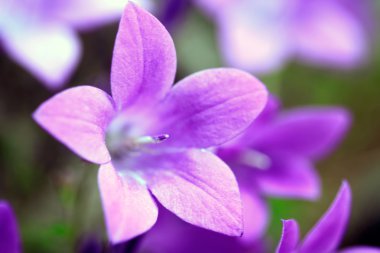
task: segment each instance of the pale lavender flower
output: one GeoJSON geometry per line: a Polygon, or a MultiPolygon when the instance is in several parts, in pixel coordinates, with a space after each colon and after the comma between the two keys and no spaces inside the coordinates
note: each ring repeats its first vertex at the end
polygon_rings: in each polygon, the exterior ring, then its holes
{"type": "Polygon", "coordinates": [[[117,21],[120,17],[127,0],[16,0],[2,0],[0,3],[0,43],[10,57],[29,71],[44,84],[50,88],[57,88],[62,86],[71,75],[79,61],[81,50],[81,45],[76,30],[87,30],[110,22],[117,21]]]}
{"type": "Polygon", "coordinates": [[[297,222],[294,220],[283,220],[283,231],[281,239],[276,251],[276,253],[332,253],[336,252],[343,253],[379,253],[380,249],[365,246],[359,247],[353,247],[342,250],[338,250],[339,245],[346,229],[349,218],[351,203],[351,191],[348,183],[344,181],[334,201],[324,215],[305,237],[301,243],[299,240],[299,230],[297,222]]]}
{"type": "Polygon", "coordinates": [[[212,230],[230,235],[240,235],[242,231],[241,204],[238,188],[234,175],[226,164],[206,149],[224,143],[242,132],[263,109],[267,98],[267,91],[259,81],[247,73],[232,69],[216,69],[199,72],[184,79],[172,87],[176,69],[176,58],[174,44],[166,29],[151,15],[130,2],[124,11],[116,41],[111,72],[111,85],[112,97],[101,90],[90,86],[81,86],[63,91],[41,105],[34,114],[34,119],[47,131],[81,157],[87,160],[101,165],[99,172],[99,185],[109,236],[112,242],[117,243],[134,237],[148,230],[156,221],[158,214],[156,203],[151,194],[165,207],[187,222],[212,230]]]}
{"type": "Polygon", "coordinates": [[[217,24],[219,32],[219,41],[225,60],[229,65],[261,74],[266,74],[281,69],[288,60],[295,57],[312,64],[345,69],[355,67],[364,61],[368,53],[368,35],[366,29],[365,20],[357,12],[367,1],[320,0],[195,0],[198,5],[214,18],[217,24]]]}
{"type": "Polygon", "coordinates": [[[8,253],[21,253],[21,242],[16,219],[12,209],[10,205],[5,201],[0,201],[0,248],[1,252],[8,253]]]}
{"type": "Polygon", "coordinates": [[[233,170],[237,178],[243,202],[245,224],[243,241],[251,241],[261,237],[267,226],[268,218],[268,211],[263,197],[297,198],[314,200],[320,195],[320,185],[319,178],[314,168],[313,163],[332,151],[344,135],[349,125],[350,119],[349,113],[345,109],[338,107],[303,107],[279,112],[280,106],[277,98],[271,97],[264,111],[246,131],[241,136],[219,148],[217,153],[233,170]]]}

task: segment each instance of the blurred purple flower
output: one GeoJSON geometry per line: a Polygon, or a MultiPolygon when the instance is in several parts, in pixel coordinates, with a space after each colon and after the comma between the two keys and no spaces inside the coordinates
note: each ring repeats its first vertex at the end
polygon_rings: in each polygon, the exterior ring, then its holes
{"type": "Polygon", "coordinates": [[[339,68],[352,68],[363,62],[368,53],[368,37],[366,33],[365,19],[357,12],[367,1],[325,0],[291,0],[287,1],[279,0],[195,0],[202,9],[214,18],[218,25],[220,45],[226,61],[229,65],[261,74],[266,74],[278,70],[292,57],[296,57],[313,64],[339,68]]]}
{"type": "Polygon", "coordinates": [[[268,211],[262,196],[289,198],[299,198],[313,200],[320,195],[320,185],[318,176],[314,169],[313,162],[318,160],[331,151],[343,137],[350,123],[350,117],[348,112],[342,108],[334,107],[304,107],[283,112],[279,112],[279,102],[274,97],[270,97],[267,106],[257,119],[241,136],[226,144],[221,146],[217,151],[218,156],[232,168],[237,178],[242,197],[245,222],[244,235],[242,239],[248,241],[255,240],[261,236],[266,228],[268,220],[268,211]]]}
{"type": "Polygon", "coordinates": [[[282,237],[275,253],[332,253],[336,252],[345,253],[379,253],[380,249],[367,247],[354,247],[347,249],[337,251],[337,249],[346,229],[346,226],[348,222],[351,205],[351,191],[348,183],[344,181],[333,203],[324,215],[307,235],[301,243],[299,241],[299,230],[297,222],[294,220],[283,220],[283,230],[282,237]]]}
{"type": "Polygon", "coordinates": [[[21,253],[21,243],[18,229],[17,222],[12,209],[9,204],[5,201],[0,201],[0,248],[1,252],[8,253],[21,253]]]}
{"type": "Polygon", "coordinates": [[[240,235],[242,231],[241,202],[237,184],[234,176],[229,167],[213,154],[205,149],[225,143],[242,132],[264,108],[267,97],[267,92],[264,86],[252,76],[242,71],[231,69],[216,69],[203,71],[190,76],[172,86],[176,70],[176,58],[174,44],[166,29],[152,16],[130,2],[125,10],[116,40],[111,71],[111,82],[112,98],[102,90],[88,86],[82,86],[70,89],[58,94],[41,105],[34,114],[34,119],[47,131],[84,159],[101,165],[99,172],[99,184],[108,231],[111,241],[117,243],[134,237],[146,231],[157,221],[158,209],[150,193],[165,207],[189,223],[230,235],[240,235]]]}
{"type": "Polygon", "coordinates": [[[0,3],[0,42],[11,58],[24,67],[49,88],[59,88],[65,83],[72,73],[78,63],[81,52],[81,47],[80,42],[75,30],[86,30],[107,23],[118,20],[127,1],[128,0],[24,0],[2,0],[0,3]]]}

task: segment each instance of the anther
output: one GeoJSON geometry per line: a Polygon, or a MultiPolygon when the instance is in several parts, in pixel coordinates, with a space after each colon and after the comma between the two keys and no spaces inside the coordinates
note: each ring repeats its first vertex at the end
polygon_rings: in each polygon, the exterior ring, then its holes
{"type": "Polygon", "coordinates": [[[136,143],[140,145],[143,144],[156,144],[161,143],[167,140],[170,136],[167,134],[161,134],[163,135],[151,136],[143,136],[136,139],[136,143]]]}

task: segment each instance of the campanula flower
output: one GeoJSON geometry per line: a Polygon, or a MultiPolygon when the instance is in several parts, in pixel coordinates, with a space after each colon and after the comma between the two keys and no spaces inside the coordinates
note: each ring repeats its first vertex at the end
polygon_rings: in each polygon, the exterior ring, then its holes
{"type": "Polygon", "coordinates": [[[12,209],[10,205],[5,201],[0,201],[0,248],[1,252],[8,253],[21,253],[21,242],[16,219],[12,209]]]}
{"type": "Polygon", "coordinates": [[[0,3],[0,42],[10,57],[25,68],[49,88],[57,88],[63,85],[71,75],[79,61],[81,50],[81,45],[76,30],[87,30],[119,19],[127,0],[114,0],[110,1],[104,0],[2,0],[0,3]]]}
{"type": "Polygon", "coordinates": [[[311,64],[345,69],[355,67],[364,61],[368,52],[368,38],[365,21],[355,10],[359,10],[366,1],[355,1],[356,7],[352,8],[352,1],[338,0],[292,0],[288,1],[278,0],[194,0],[203,10],[214,18],[218,28],[220,47],[227,64],[259,74],[267,74],[280,69],[290,58],[297,58],[311,64]]]}
{"type": "Polygon", "coordinates": [[[219,147],[216,152],[233,170],[238,180],[244,207],[245,226],[243,240],[255,240],[261,236],[266,228],[268,220],[268,211],[263,197],[298,198],[302,199],[315,200],[320,195],[320,187],[319,178],[314,168],[314,163],[332,151],[344,135],[349,125],[350,119],[349,113],[345,109],[338,107],[302,107],[285,111],[280,111],[280,103],[273,95],[269,100],[264,111],[243,134],[234,140],[219,147]]]}
{"type": "Polygon", "coordinates": [[[380,249],[368,247],[353,247],[342,250],[338,250],[339,245],[345,232],[349,217],[351,205],[351,191],[348,183],[344,181],[334,201],[324,215],[305,237],[301,243],[299,239],[299,230],[297,222],[294,220],[283,220],[283,231],[281,239],[276,251],[276,253],[337,253],[335,252],[344,253],[379,253],[380,249]]]}
{"type": "Polygon", "coordinates": [[[176,69],[176,58],[174,44],[168,32],[157,19],[133,3],[129,3],[123,14],[116,40],[111,71],[111,87],[112,97],[102,90],[89,86],[80,86],[63,91],[41,105],[34,114],[34,119],[48,132],[81,157],[93,163],[100,164],[99,177],[99,185],[108,232],[112,242],[117,243],[134,237],[148,230],[156,222],[158,211],[156,203],[152,196],[165,207],[187,222],[212,230],[230,235],[240,235],[242,231],[241,202],[237,184],[234,176],[228,166],[207,149],[221,144],[233,138],[242,132],[264,108],[267,98],[267,91],[259,81],[247,73],[232,69],[215,69],[198,72],[180,81],[172,88],[176,69]]]}

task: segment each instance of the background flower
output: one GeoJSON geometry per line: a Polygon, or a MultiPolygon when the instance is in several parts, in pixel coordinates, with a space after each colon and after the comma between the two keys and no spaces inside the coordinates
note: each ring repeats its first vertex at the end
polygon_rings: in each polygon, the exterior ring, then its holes
{"type": "MultiPolygon", "coordinates": [[[[343,182],[343,183],[334,201],[324,215],[306,236],[302,243],[299,243],[299,236],[298,225],[295,220],[283,220],[283,232],[282,237],[277,249],[276,253],[292,253],[296,252],[311,253],[324,252],[328,253],[337,252],[337,249],[346,229],[347,224],[349,219],[349,215],[351,207],[351,193],[350,188],[347,182],[343,182]]],[[[338,252],[376,253],[380,252],[380,248],[360,247],[351,247],[338,252]]]]}
{"type": "Polygon", "coordinates": [[[17,222],[14,214],[12,209],[9,204],[5,201],[0,201],[0,248],[3,252],[12,253],[21,253],[21,247],[20,236],[18,231],[17,222]]]}
{"type": "MultiPolygon", "coordinates": [[[[253,1],[247,0],[231,1],[227,0],[197,0],[196,3],[208,14],[214,19],[218,27],[218,38],[222,53],[228,65],[244,69],[259,74],[265,74],[280,70],[288,60],[294,57],[316,65],[339,68],[352,68],[364,62],[368,56],[369,38],[365,20],[357,12],[350,10],[352,4],[342,0],[322,1],[294,0],[290,1],[266,0],[253,1]]],[[[363,10],[362,6],[367,7],[365,1],[356,2],[356,10],[363,10]]],[[[367,13],[371,12],[367,8],[367,13]]]]}
{"type": "Polygon", "coordinates": [[[49,88],[58,88],[67,82],[78,64],[82,49],[76,30],[88,30],[108,23],[117,21],[120,17],[127,0],[116,0],[112,1],[94,0],[5,0],[0,3],[0,42],[11,58],[24,67],[49,88]]]}
{"type": "Polygon", "coordinates": [[[313,163],[330,153],[337,144],[343,137],[349,125],[350,119],[349,113],[342,108],[334,107],[304,107],[281,112],[279,102],[273,95],[268,102],[264,111],[246,131],[236,139],[218,148],[217,153],[233,170],[237,177],[243,201],[245,224],[243,240],[254,241],[263,236],[268,223],[268,208],[263,197],[294,198],[313,200],[317,199],[321,193],[319,177],[313,163]]]}

